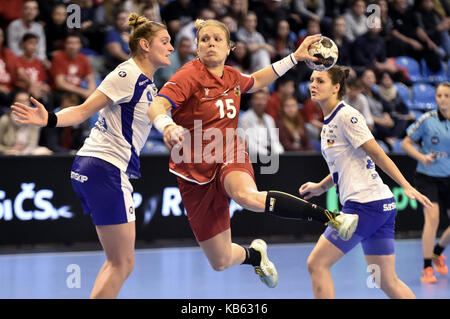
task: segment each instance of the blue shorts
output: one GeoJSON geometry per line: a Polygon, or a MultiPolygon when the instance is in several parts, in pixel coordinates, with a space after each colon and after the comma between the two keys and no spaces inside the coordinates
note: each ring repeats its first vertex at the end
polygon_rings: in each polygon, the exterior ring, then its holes
{"type": "Polygon", "coordinates": [[[359,215],[359,222],[354,234],[350,240],[345,241],[340,238],[337,231],[329,226],[326,229],[323,236],[338,248],[345,254],[361,242],[363,250],[365,255],[391,255],[395,253],[394,244],[394,234],[396,211],[396,205],[394,197],[388,199],[380,200],[366,203],[362,203],[347,201],[342,210],[345,213],[359,215]]]}
{"type": "Polygon", "coordinates": [[[83,156],[76,156],[72,167],[71,176],[72,185],[75,192],[81,201],[84,213],[92,216],[93,223],[97,226],[104,225],[108,225],[121,224],[135,221],[135,215],[132,197],[133,189],[127,175],[118,168],[110,163],[98,158],[83,156]]]}

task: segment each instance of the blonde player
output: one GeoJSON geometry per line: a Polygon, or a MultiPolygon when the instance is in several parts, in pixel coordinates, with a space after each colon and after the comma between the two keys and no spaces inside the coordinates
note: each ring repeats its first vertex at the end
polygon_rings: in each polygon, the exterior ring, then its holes
{"type": "Polygon", "coordinates": [[[91,298],[115,298],[134,267],[135,217],[132,196],[133,188],[128,179],[140,177],[139,153],[146,141],[151,128],[151,123],[147,116],[147,108],[157,93],[152,81],[154,73],[158,68],[170,65],[169,55],[174,51],[165,25],[149,21],[144,17],[139,17],[133,13],[129,17],[129,25],[134,27],[129,39],[131,58],[121,64],[106,77],[94,93],[80,105],[67,108],[57,113],[47,112],[44,106],[32,97],[32,101],[37,107],[31,108],[19,103],[12,106],[13,113],[22,119],[17,122],[50,127],[60,127],[76,125],[84,121],[99,110],[99,119],[74,160],[71,175],[72,185],[82,204],[85,214],[90,214],[106,256],[106,260],[99,272],[91,294],[91,298]]]}

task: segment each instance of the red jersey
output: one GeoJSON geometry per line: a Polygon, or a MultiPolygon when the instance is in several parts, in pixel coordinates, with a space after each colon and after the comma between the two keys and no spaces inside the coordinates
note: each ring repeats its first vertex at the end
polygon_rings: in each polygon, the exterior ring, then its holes
{"type": "Polygon", "coordinates": [[[17,62],[17,58],[12,51],[5,47],[1,47],[0,50],[0,85],[6,86],[11,92],[15,86],[13,84],[15,80],[15,70],[17,62]]]}
{"type": "Polygon", "coordinates": [[[54,80],[56,76],[62,74],[65,76],[65,80],[70,83],[77,86],[81,86],[82,80],[88,75],[92,73],[92,69],[89,61],[86,55],[79,53],[74,59],[70,59],[65,53],[64,51],[59,51],[54,54],[50,71],[51,76],[53,81],[52,85],[55,86],[54,80]]]}
{"type": "Polygon", "coordinates": [[[31,61],[27,60],[24,56],[22,56],[17,59],[17,67],[20,68],[24,68],[26,72],[30,77],[31,81],[36,83],[39,82],[45,82],[47,79],[47,74],[44,66],[42,62],[38,58],[34,57],[33,57],[31,61]]]}
{"type": "Polygon", "coordinates": [[[244,154],[246,150],[243,139],[235,136],[240,108],[240,102],[241,94],[246,92],[253,86],[254,80],[251,76],[242,74],[231,67],[225,65],[222,78],[215,75],[208,70],[198,58],[187,63],[173,75],[160,90],[158,95],[164,97],[172,103],[172,117],[176,124],[188,129],[190,134],[185,139],[179,153],[180,157],[175,158],[177,150],[172,151],[169,166],[171,172],[189,181],[204,184],[210,182],[214,177],[219,166],[231,160],[239,161],[238,153],[244,154]]]}

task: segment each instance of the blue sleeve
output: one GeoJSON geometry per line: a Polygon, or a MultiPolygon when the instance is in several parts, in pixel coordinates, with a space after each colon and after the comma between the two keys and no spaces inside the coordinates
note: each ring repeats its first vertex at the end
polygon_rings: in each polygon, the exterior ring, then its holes
{"type": "Polygon", "coordinates": [[[107,32],[105,40],[105,45],[106,45],[113,42],[121,42],[121,38],[119,33],[115,30],[109,30],[111,31],[107,32]]]}
{"type": "Polygon", "coordinates": [[[410,137],[414,142],[418,142],[421,138],[423,134],[424,126],[424,122],[420,117],[419,119],[408,127],[406,132],[408,137],[410,137]]]}

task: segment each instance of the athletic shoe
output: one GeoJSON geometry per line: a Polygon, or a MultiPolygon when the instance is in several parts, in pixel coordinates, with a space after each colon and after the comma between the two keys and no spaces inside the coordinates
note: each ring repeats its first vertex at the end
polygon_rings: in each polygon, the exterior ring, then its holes
{"type": "Polygon", "coordinates": [[[433,254],[432,260],[434,265],[435,270],[439,273],[443,275],[447,275],[448,273],[448,268],[446,264],[445,265],[445,261],[447,258],[443,255],[442,254],[438,256],[438,255],[433,254]]]}
{"type": "Polygon", "coordinates": [[[338,231],[339,236],[342,240],[347,241],[351,238],[357,228],[359,217],[357,214],[345,214],[341,212],[340,214],[335,217],[331,218],[328,224],[332,227],[338,231]]]}
{"type": "Polygon", "coordinates": [[[260,266],[255,266],[255,273],[259,275],[261,281],[267,285],[268,287],[273,288],[277,285],[278,281],[278,274],[276,269],[273,263],[268,259],[267,250],[267,246],[266,242],[261,239],[256,239],[251,242],[250,248],[253,248],[261,254],[261,259],[260,266]]]}
{"type": "Polygon", "coordinates": [[[437,279],[434,274],[433,268],[430,266],[423,269],[421,278],[420,278],[422,283],[436,283],[437,281],[437,279]]]}

